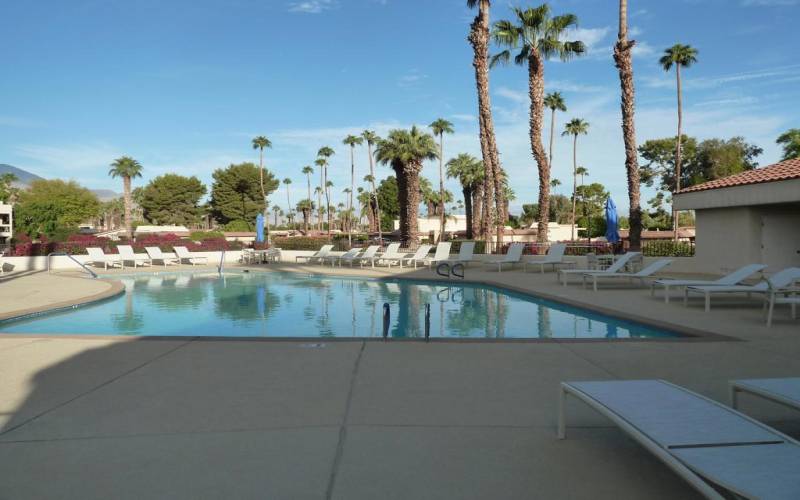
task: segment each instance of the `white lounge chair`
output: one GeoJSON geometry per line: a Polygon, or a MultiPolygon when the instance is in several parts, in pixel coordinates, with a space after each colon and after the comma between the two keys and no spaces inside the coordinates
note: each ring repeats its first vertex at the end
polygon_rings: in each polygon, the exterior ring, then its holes
{"type": "Polygon", "coordinates": [[[739,403],[738,393],[747,393],[765,398],[771,401],[787,406],[796,410],[800,410],[800,377],[791,377],[787,378],[776,378],[735,380],[730,382],[730,392],[731,406],[738,409],[739,403]]]}
{"type": "Polygon", "coordinates": [[[171,265],[180,265],[181,260],[173,254],[167,254],[163,253],[159,247],[145,247],[147,254],[150,258],[151,264],[155,261],[161,261],[164,267],[171,265]]]}
{"type": "Polygon", "coordinates": [[[375,264],[379,265],[384,264],[390,266],[395,263],[399,263],[401,258],[405,258],[407,254],[399,251],[400,247],[400,243],[392,243],[387,246],[386,251],[381,254],[374,259],[373,260],[373,268],[375,264]]]}
{"type": "Polygon", "coordinates": [[[189,251],[187,247],[183,246],[174,246],[173,248],[178,259],[180,263],[184,263],[185,261],[192,265],[208,265],[208,257],[198,255],[194,255],[189,251]]]}
{"type": "Polygon", "coordinates": [[[669,293],[670,287],[703,286],[725,286],[736,285],[756,273],[768,267],[762,264],[751,264],[742,267],[731,273],[716,280],[682,280],[670,279],[656,280],[651,283],[651,296],[654,296],[656,287],[660,286],[664,287],[664,294],[665,302],[668,303],[670,298],[669,293]]]}
{"type": "Polygon", "coordinates": [[[150,258],[147,254],[135,254],[131,245],[119,245],[116,247],[123,262],[132,262],[134,267],[141,266],[143,267],[152,265],[152,262],[150,258]]]}
{"type": "Polygon", "coordinates": [[[335,267],[336,263],[341,261],[343,259],[351,259],[357,256],[361,252],[361,248],[352,248],[346,252],[342,254],[335,255],[329,254],[322,259],[322,263],[329,262],[331,263],[332,267],[335,267]]]}
{"type": "Polygon", "coordinates": [[[310,256],[296,256],[296,262],[300,262],[302,258],[307,263],[321,262],[332,250],[334,245],[327,244],[329,245],[324,245],[316,252],[310,256]]]}
{"type": "Polygon", "coordinates": [[[618,272],[611,273],[607,272],[592,272],[583,274],[583,284],[585,288],[587,278],[591,278],[593,282],[593,290],[597,292],[598,279],[627,279],[631,281],[638,280],[643,287],[644,285],[644,280],[651,277],[656,273],[668,266],[673,262],[671,259],[659,259],[639,271],[634,273],[618,272]]]}
{"type": "Polygon", "coordinates": [[[106,270],[110,267],[114,268],[115,267],[124,268],[123,261],[119,255],[109,254],[105,254],[101,248],[97,247],[88,247],[86,248],[89,259],[85,262],[86,264],[98,266],[102,264],[106,270]]]}
{"type": "Polygon", "coordinates": [[[433,257],[427,257],[422,259],[422,263],[430,267],[435,264],[443,262],[448,262],[450,259],[450,254],[452,243],[450,242],[441,242],[437,244],[435,252],[433,257]]]}
{"type": "Polygon", "coordinates": [[[793,439],[759,422],[717,402],[683,388],[662,380],[630,380],[626,381],[562,382],[559,401],[558,438],[565,438],[565,413],[564,403],[567,395],[577,398],[609,419],[707,498],[721,499],[733,496],[751,499],[787,499],[800,498],[800,443],[793,439]]]}
{"type": "Polygon", "coordinates": [[[548,250],[547,254],[542,258],[530,260],[530,259],[523,262],[523,272],[527,272],[527,266],[539,266],[540,272],[544,273],[546,266],[552,266],[554,272],[558,266],[574,266],[576,262],[572,261],[564,260],[564,256],[567,248],[567,243],[558,243],[551,246],[548,250]]]}
{"type": "Polygon", "coordinates": [[[416,269],[418,263],[424,262],[433,247],[434,246],[425,244],[426,245],[420,245],[414,254],[410,256],[404,257],[400,259],[400,266],[401,268],[405,262],[410,265],[413,263],[414,268],[416,269]]]}
{"type": "Polygon", "coordinates": [[[346,258],[340,259],[340,266],[347,262],[352,268],[355,262],[359,262],[362,268],[365,262],[368,262],[372,263],[374,258],[377,254],[378,250],[380,249],[380,245],[372,245],[366,248],[363,253],[358,254],[351,258],[346,258]]]}
{"type": "Polygon", "coordinates": [[[710,305],[711,295],[716,294],[739,293],[745,293],[749,295],[754,293],[763,294],[767,294],[774,290],[787,288],[791,286],[795,281],[800,280],[800,268],[793,267],[781,270],[763,281],[754,285],[711,286],[689,286],[684,289],[684,305],[688,305],[689,293],[698,293],[704,295],[705,303],[705,311],[710,311],[710,305]]]}
{"type": "Polygon", "coordinates": [[[767,327],[771,327],[773,318],[774,308],[776,304],[786,304],[790,306],[791,310],[791,317],[793,320],[797,319],[797,309],[800,304],[800,287],[790,287],[774,289],[770,287],[764,298],[765,300],[764,306],[767,311],[767,317],[766,321],[767,327]]]}
{"type": "Polygon", "coordinates": [[[512,243],[506,254],[502,257],[485,261],[485,265],[490,266],[496,265],[498,268],[498,272],[502,272],[502,266],[505,265],[513,266],[520,263],[525,245],[524,243],[512,243]]]}
{"type": "Polygon", "coordinates": [[[580,269],[559,269],[558,272],[557,277],[566,287],[567,281],[567,276],[573,275],[582,276],[591,273],[615,273],[619,272],[628,265],[631,260],[638,257],[642,254],[638,252],[628,252],[628,253],[621,255],[611,266],[604,270],[580,269]]]}
{"type": "Polygon", "coordinates": [[[452,264],[462,264],[465,266],[472,262],[475,262],[474,255],[475,241],[465,241],[460,244],[459,252],[457,256],[453,258],[448,259],[448,262],[452,264]]]}

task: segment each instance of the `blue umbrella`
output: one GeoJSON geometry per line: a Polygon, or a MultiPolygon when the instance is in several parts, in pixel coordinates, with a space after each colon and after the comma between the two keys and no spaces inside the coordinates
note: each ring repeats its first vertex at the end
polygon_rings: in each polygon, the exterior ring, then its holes
{"type": "Polygon", "coordinates": [[[611,198],[609,197],[606,202],[605,210],[606,218],[606,228],[605,237],[608,242],[613,243],[617,243],[621,240],[618,231],[618,217],[615,204],[611,198]]]}
{"type": "Polygon", "coordinates": [[[256,242],[260,243],[264,243],[264,218],[263,214],[259,213],[256,219],[256,242]]]}

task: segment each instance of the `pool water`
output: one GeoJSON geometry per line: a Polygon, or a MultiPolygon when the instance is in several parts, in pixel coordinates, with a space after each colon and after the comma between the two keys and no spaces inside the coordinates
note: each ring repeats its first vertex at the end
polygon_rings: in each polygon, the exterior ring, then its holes
{"type": "Polygon", "coordinates": [[[487,286],[458,283],[451,285],[434,282],[403,280],[381,280],[270,272],[266,273],[165,273],[117,277],[126,287],[125,293],[115,298],[82,307],[0,323],[0,333],[71,334],[166,336],[263,337],[337,337],[341,338],[382,337],[384,328],[383,305],[389,303],[388,337],[396,338],[419,338],[425,335],[425,305],[430,304],[430,337],[435,338],[593,338],[597,339],[673,337],[677,334],[601,315],[593,312],[487,286]]]}

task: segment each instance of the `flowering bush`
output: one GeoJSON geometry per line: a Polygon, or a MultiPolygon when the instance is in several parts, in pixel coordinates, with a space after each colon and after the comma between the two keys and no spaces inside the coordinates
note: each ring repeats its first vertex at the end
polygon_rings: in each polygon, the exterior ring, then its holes
{"type": "Polygon", "coordinates": [[[237,250],[242,248],[242,244],[238,242],[227,242],[224,237],[206,239],[198,243],[190,240],[183,239],[173,234],[144,236],[132,243],[124,240],[112,241],[107,238],[101,238],[91,235],[72,234],[65,242],[54,242],[42,237],[38,242],[34,242],[27,235],[19,234],[15,236],[15,243],[12,255],[17,256],[45,256],[51,253],[64,252],[73,255],[87,254],[86,247],[99,247],[106,253],[118,253],[117,245],[130,244],[136,253],[145,253],[145,247],[157,247],[166,252],[173,252],[173,246],[185,246],[192,252],[206,252],[226,250],[237,250]]]}

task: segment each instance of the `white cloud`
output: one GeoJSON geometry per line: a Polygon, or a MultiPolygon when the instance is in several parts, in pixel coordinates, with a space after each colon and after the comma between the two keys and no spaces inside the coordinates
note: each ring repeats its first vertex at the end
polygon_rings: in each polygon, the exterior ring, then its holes
{"type": "Polygon", "coordinates": [[[453,114],[449,117],[454,120],[466,122],[477,122],[477,118],[475,115],[471,114],[453,114]]]}
{"type": "Polygon", "coordinates": [[[597,51],[604,50],[607,48],[601,45],[611,31],[610,25],[605,27],[597,28],[579,28],[570,31],[566,38],[568,40],[577,40],[581,41],[586,45],[587,55],[591,55],[597,51]]]}
{"type": "Polygon", "coordinates": [[[741,5],[744,6],[787,6],[800,5],[800,0],[742,0],[741,5]]]}
{"type": "MultiPolygon", "coordinates": [[[[766,83],[783,83],[795,81],[800,78],[800,65],[791,65],[779,67],[710,77],[685,78],[683,82],[685,88],[690,89],[707,89],[735,83],[760,80],[766,83]]],[[[674,86],[674,78],[666,73],[656,76],[642,77],[642,79],[646,86],[653,88],[670,88],[674,86]]]]}
{"type": "Polygon", "coordinates": [[[412,69],[406,74],[401,76],[398,80],[398,86],[403,87],[409,87],[414,86],[418,84],[422,81],[428,78],[428,75],[422,73],[416,69],[412,69]]]}
{"type": "Polygon", "coordinates": [[[303,1],[293,2],[289,4],[289,12],[293,12],[313,14],[323,13],[322,12],[338,6],[338,2],[335,0],[307,0],[303,1]]]}
{"type": "Polygon", "coordinates": [[[527,92],[518,91],[502,86],[497,88],[494,93],[498,96],[506,98],[519,103],[527,102],[529,98],[527,92]]]}
{"type": "Polygon", "coordinates": [[[567,92],[586,93],[606,91],[608,88],[602,86],[579,83],[567,80],[546,80],[545,83],[548,92],[553,90],[567,92]]]}

